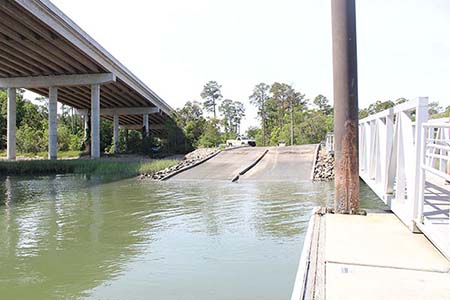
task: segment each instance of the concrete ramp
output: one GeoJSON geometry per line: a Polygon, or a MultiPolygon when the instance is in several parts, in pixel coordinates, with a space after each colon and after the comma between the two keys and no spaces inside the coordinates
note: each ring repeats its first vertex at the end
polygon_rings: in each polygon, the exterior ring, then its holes
{"type": "Polygon", "coordinates": [[[253,163],[264,153],[267,148],[258,147],[256,148],[241,148],[223,151],[216,156],[198,166],[174,176],[169,180],[223,180],[230,181],[241,171],[253,163]]]}
{"type": "Polygon", "coordinates": [[[214,157],[202,164],[174,176],[171,180],[223,180],[230,181],[242,171],[251,166],[253,166],[247,172],[239,177],[239,181],[294,181],[311,180],[311,176],[316,155],[317,145],[300,145],[302,146],[279,147],[268,147],[242,148],[223,151],[214,157]],[[253,165],[263,154],[268,150],[267,154],[255,165],[253,165]]]}
{"type": "Polygon", "coordinates": [[[263,160],[245,174],[240,177],[240,181],[250,180],[253,181],[285,181],[289,180],[294,181],[311,180],[311,176],[314,165],[317,145],[303,145],[299,146],[279,147],[271,147],[263,160]]]}

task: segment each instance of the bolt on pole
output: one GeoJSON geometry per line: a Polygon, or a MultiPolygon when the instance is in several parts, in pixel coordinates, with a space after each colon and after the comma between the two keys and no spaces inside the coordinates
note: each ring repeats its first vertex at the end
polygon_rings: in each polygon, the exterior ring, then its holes
{"type": "Polygon", "coordinates": [[[358,213],[359,209],[359,183],[358,128],[358,95],[357,62],[356,23],[355,0],[332,0],[332,28],[333,50],[333,70],[334,92],[334,122],[335,144],[335,200],[334,205],[335,213],[348,214],[358,213]]]}

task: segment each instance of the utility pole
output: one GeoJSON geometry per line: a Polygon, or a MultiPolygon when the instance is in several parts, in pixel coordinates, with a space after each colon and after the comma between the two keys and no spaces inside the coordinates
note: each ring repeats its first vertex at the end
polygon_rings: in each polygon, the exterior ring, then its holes
{"type": "Polygon", "coordinates": [[[332,0],[332,22],[333,56],[334,98],[334,122],[335,144],[335,201],[334,205],[335,213],[354,214],[359,212],[359,183],[358,128],[358,95],[357,62],[356,21],[355,0],[332,0]]]}

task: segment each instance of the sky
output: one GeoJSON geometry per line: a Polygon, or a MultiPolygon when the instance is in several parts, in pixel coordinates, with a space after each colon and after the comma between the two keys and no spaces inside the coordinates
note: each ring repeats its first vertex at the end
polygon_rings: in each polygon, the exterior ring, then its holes
{"type": "MultiPolygon", "coordinates": [[[[182,107],[186,101],[201,100],[200,94],[205,83],[213,79],[221,84],[224,98],[241,101],[247,106],[247,116],[242,124],[243,130],[258,123],[255,110],[249,103],[248,98],[257,83],[285,82],[292,85],[309,99],[322,94],[333,100],[331,25],[331,0],[126,0],[51,0],[59,8],[174,108],[182,107]]],[[[377,100],[394,100],[401,97],[410,99],[426,96],[444,106],[450,105],[450,0],[356,0],[357,10],[358,71],[359,75],[359,106],[366,107],[377,100]]]]}

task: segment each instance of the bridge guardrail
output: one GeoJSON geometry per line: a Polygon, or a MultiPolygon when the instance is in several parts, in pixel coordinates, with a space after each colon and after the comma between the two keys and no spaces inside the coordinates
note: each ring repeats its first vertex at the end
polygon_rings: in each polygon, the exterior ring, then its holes
{"type": "Polygon", "coordinates": [[[413,101],[409,101],[363,119],[359,123],[359,133],[360,137],[359,152],[360,176],[371,188],[394,212],[410,229],[414,231],[414,221],[417,216],[420,174],[420,152],[422,140],[421,125],[428,121],[428,98],[419,98],[413,101]]]}

